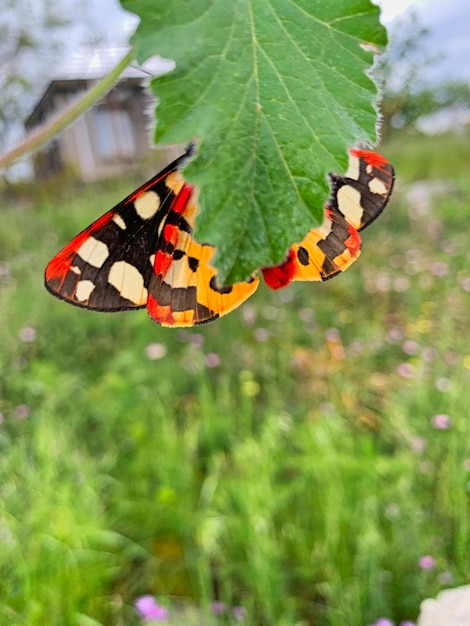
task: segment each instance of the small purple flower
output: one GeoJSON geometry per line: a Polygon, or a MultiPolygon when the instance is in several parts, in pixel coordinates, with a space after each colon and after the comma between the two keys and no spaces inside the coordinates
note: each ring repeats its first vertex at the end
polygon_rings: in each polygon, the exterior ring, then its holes
{"type": "Polygon", "coordinates": [[[202,347],[202,346],[204,342],[204,337],[201,333],[195,333],[191,335],[191,337],[190,342],[193,347],[198,348],[202,347]]]}
{"type": "Polygon", "coordinates": [[[232,612],[235,620],[238,621],[243,621],[245,620],[247,616],[247,612],[245,608],[241,606],[237,606],[233,608],[232,612]]]}
{"type": "Polygon", "coordinates": [[[448,273],[448,264],[444,262],[437,261],[431,264],[431,272],[434,276],[443,277],[441,276],[446,276],[448,273]]]}
{"type": "Polygon", "coordinates": [[[395,626],[393,621],[389,620],[388,618],[382,617],[377,619],[373,626],[395,626]]]}
{"type": "Polygon", "coordinates": [[[149,595],[144,595],[137,599],[134,604],[135,608],[142,618],[147,620],[166,621],[168,616],[168,611],[166,608],[159,605],[153,596],[149,595]]]}
{"type": "Polygon", "coordinates": [[[364,343],[359,340],[354,340],[349,344],[348,351],[350,355],[359,355],[363,353],[364,351],[364,343]]]}
{"type": "Polygon", "coordinates": [[[446,430],[451,427],[452,421],[449,415],[445,414],[436,414],[431,419],[431,423],[434,428],[440,430],[446,430]]]}
{"type": "Polygon", "coordinates": [[[210,368],[214,368],[219,366],[221,362],[221,359],[219,355],[215,353],[212,352],[205,355],[204,359],[206,367],[210,368]]]}
{"type": "Polygon", "coordinates": [[[416,626],[415,622],[409,621],[410,620],[406,620],[399,623],[399,626],[416,626]]]}
{"type": "Polygon", "coordinates": [[[404,378],[412,378],[414,375],[414,368],[411,364],[407,363],[400,363],[397,367],[397,373],[404,378]]]}
{"type": "Polygon", "coordinates": [[[255,330],[253,334],[256,341],[261,342],[266,342],[269,338],[269,331],[265,328],[261,327],[256,329],[255,330]]]}
{"type": "Polygon", "coordinates": [[[34,341],[36,337],[36,331],[34,328],[30,327],[23,327],[19,332],[19,336],[20,340],[26,343],[29,343],[34,341]]]}
{"type": "Polygon", "coordinates": [[[428,555],[424,555],[419,559],[418,564],[421,569],[426,571],[431,570],[435,567],[435,560],[432,556],[428,555]]]}
{"type": "Polygon", "coordinates": [[[392,327],[389,331],[387,336],[389,341],[394,343],[398,342],[402,340],[404,335],[403,329],[399,327],[392,327]]]}
{"type": "Polygon", "coordinates": [[[226,606],[223,602],[219,601],[215,601],[210,604],[212,612],[216,615],[221,615],[225,613],[227,607],[226,606]]]}
{"type": "Polygon", "coordinates": [[[405,341],[404,341],[402,345],[402,350],[408,355],[413,355],[417,353],[419,349],[419,343],[413,340],[409,339],[405,341]]]}
{"type": "Polygon", "coordinates": [[[330,328],[325,331],[325,337],[327,341],[336,342],[340,342],[341,340],[341,335],[339,330],[335,328],[330,328]]]}
{"type": "Polygon", "coordinates": [[[24,404],[17,405],[14,410],[15,416],[18,420],[23,420],[28,418],[30,414],[30,409],[28,405],[24,404]]]}

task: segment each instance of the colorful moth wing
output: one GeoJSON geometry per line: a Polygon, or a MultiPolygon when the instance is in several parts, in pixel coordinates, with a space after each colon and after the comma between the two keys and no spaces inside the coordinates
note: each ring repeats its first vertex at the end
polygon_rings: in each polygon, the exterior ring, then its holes
{"type": "Polygon", "coordinates": [[[194,189],[184,181],[179,172],[175,171],[167,180],[167,184],[172,190],[176,198],[170,216],[163,228],[161,242],[154,263],[154,272],[151,277],[147,305],[148,312],[154,321],[167,326],[189,326],[214,320],[236,308],[256,290],[259,284],[259,278],[255,275],[249,279],[226,287],[217,285],[217,270],[210,264],[216,249],[210,245],[197,243],[192,236],[197,210],[197,205],[194,189]]]}
{"type": "Polygon", "coordinates": [[[394,183],[394,170],[392,165],[381,155],[375,152],[365,150],[351,149],[348,170],[344,176],[329,174],[331,189],[329,203],[336,207],[351,226],[360,231],[369,226],[382,212],[385,208],[392,192],[394,183]]]}
{"type": "Polygon", "coordinates": [[[149,314],[154,321],[165,326],[190,326],[210,321],[233,310],[256,290],[259,280],[256,276],[228,287],[218,288],[216,281],[216,270],[209,264],[215,251],[212,246],[197,243],[192,236],[197,205],[193,187],[184,182],[178,170],[193,151],[190,147],[187,152],[79,234],[50,261],[45,271],[45,285],[52,294],[74,305],[93,310],[108,312],[147,307],[149,314]]]}
{"type": "Polygon", "coordinates": [[[359,256],[361,251],[361,239],[359,233],[377,218],[385,208],[393,188],[394,180],[394,169],[383,156],[371,151],[351,149],[350,153],[349,168],[344,176],[330,174],[331,194],[325,206],[325,217],[321,226],[310,230],[302,242],[294,244],[290,249],[284,261],[278,266],[262,268],[263,277],[268,286],[278,290],[293,281],[322,281],[327,280],[346,270],[359,256]]]}
{"type": "MultiPolygon", "coordinates": [[[[181,166],[192,154],[194,148],[191,144],[183,155],[79,234],[50,261],[45,272],[45,286],[54,295],[76,306],[106,312],[146,307],[150,316],[156,323],[166,326],[191,326],[211,321],[235,309],[257,289],[260,280],[256,275],[227,287],[218,287],[217,270],[210,264],[216,250],[210,245],[197,242],[192,236],[198,206],[194,188],[185,182],[180,173],[181,166]]],[[[348,170],[344,176],[330,174],[331,194],[325,206],[325,219],[320,227],[310,230],[302,242],[294,244],[280,266],[260,268],[266,284],[273,289],[284,287],[294,280],[303,281],[326,280],[345,270],[358,258],[361,248],[359,231],[367,227],[385,208],[393,188],[394,170],[385,158],[373,151],[351,150],[348,170]]]]}

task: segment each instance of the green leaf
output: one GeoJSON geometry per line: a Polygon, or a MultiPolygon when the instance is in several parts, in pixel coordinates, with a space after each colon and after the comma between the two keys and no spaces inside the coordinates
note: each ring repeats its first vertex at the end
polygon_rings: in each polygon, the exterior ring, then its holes
{"type": "Polygon", "coordinates": [[[368,0],[238,0],[121,0],[122,6],[140,16],[141,21],[132,39],[139,62],[157,54],[176,61],[176,70],[152,81],[152,88],[159,102],[155,138],[158,143],[183,143],[199,138],[197,157],[184,169],[185,178],[199,187],[199,206],[196,239],[216,245],[216,264],[221,282],[228,283],[244,279],[261,266],[278,264],[282,261],[289,246],[322,221],[323,205],[328,196],[327,172],[344,172],[347,162],[347,149],[358,142],[373,144],[376,140],[377,111],[374,105],[378,90],[367,72],[373,61],[374,53],[360,44],[365,42],[378,46],[386,44],[386,32],[379,22],[379,8],[368,0]]]}

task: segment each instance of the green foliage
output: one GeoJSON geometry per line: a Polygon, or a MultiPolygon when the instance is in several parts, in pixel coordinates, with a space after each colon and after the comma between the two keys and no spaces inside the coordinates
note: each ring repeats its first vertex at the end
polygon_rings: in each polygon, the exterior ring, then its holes
{"type": "MultiPolygon", "coordinates": [[[[42,286],[42,269],[55,251],[87,223],[126,194],[135,182],[109,192],[93,188],[3,206],[0,252],[0,407],[5,420],[0,425],[0,622],[14,626],[140,624],[132,605],[137,596],[151,592],[170,608],[171,625],[230,623],[207,616],[212,600],[245,607],[248,625],[363,626],[386,614],[397,623],[416,616],[420,602],[450,581],[453,586],[468,581],[469,532],[468,471],[470,431],[468,411],[470,272],[466,215],[470,195],[464,159],[456,160],[445,195],[430,194],[427,205],[412,203],[401,184],[382,218],[365,232],[361,259],[343,275],[325,284],[299,284],[277,293],[262,288],[239,310],[214,324],[187,331],[173,331],[152,325],[143,311],[111,315],[94,314],[51,299],[42,286]],[[437,431],[430,421],[436,413],[447,413],[453,421],[449,430],[437,431]],[[436,558],[436,569],[422,572],[416,563],[426,553],[436,558]]],[[[419,145],[403,140],[384,154],[433,154],[419,175],[445,170],[449,155],[459,150],[457,139],[419,145]]],[[[402,163],[395,162],[409,181],[411,164],[402,163]]]]}
{"type": "Polygon", "coordinates": [[[470,86],[466,83],[461,83],[454,81],[446,81],[437,86],[428,86],[417,91],[411,90],[400,91],[393,96],[385,96],[383,103],[383,112],[387,122],[384,128],[386,134],[390,134],[390,122],[400,129],[411,130],[416,127],[416,123],[420,118],[449,108],[470,110],[470,86]]]}
{"type": "Polygon", "coordinates": [[[279,0],[253,3],[199,0],[174,2],[148,0],[121,0],[122,7],[139,15],[141,21],[132,39],[140,63],[155,54],[175,60],[177,68],[168,75],[153,79],[152,88],[160,104],[157,111],[156,140],[163,143],[187,142],[195,138],[199,139],[197,156],[185,169],[185,176],[199,187],[199,210],[195,238],[214,244],[217,250],[216,264],[221,282],[232,282],[245,279],[257,268],[281,263],[291,242],[302,240],[309,229],[321,222],[328,191],[327,172],[344,172],[347,161],[347,149],[357,141],[375,144],[377,115],[374,103],[378,90],[367,72],[373,61],[373,52],[360,46],[364,42],[381,46],[387,41],[385,31],[379,22],[379,8],[368,0],[343,0],[332,3],[303,1],[292,3],[279,0]]]}
{"type": "MultiPolygon", "coordinates": [[[[459,187],[469,189],[469,177],[462,165],[468,162],[468,133],[459,135],[455,134],[449,135],[434,136],[412,133],[406,142],[404,147],[403,134],[395,134],[387,145],[387,156],[392,163],[400,163],[400,182],[412,183],[417,181],[430,179],[443,182],[445,187],[445,181],[457,179],[459,187]]],[[[449,214],[447,220],[452,219],[449,214]]]]}

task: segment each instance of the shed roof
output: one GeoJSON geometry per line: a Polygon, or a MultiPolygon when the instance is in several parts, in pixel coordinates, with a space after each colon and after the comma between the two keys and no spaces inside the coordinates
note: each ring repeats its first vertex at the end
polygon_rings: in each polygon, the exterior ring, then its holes
{"type": "MultiPolygon", "coordinates": [[[[97,80],[101,79],[113,69],[128,50],[128,46],[107,46],[95,47],[91,50],[84,48],[76,53],[65,69],[59,69],[57,75],[52,78],[46,89],[35,104],[30,114],[23,123],[28,130],[42,122],[48,111],[48,106],[56,93],[73,93],[89,87],[97,80]]],[[[166,73],[172,70],[175,66],[174,62],[160,57],[153,57],[141,66],[133,65],[127,67],[121,75],[121,80],[128,84],[144,84],[148,78],[166,73]]]]}

